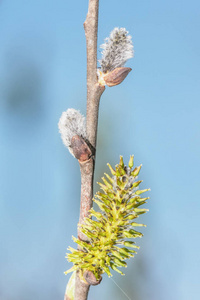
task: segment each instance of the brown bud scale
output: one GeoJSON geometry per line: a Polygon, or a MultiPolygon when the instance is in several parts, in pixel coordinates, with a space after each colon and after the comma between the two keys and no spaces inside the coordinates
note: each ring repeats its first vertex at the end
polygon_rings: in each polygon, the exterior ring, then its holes
{"type": "Polygon", "coordinates": [[[88,282],[89,285],[96,285],[100,284],[101,280],[102,282],[102,278],[101,276],[99,280],[97,280],[95,276],[92,272],[88,270],[89,271],[85,271],[83,275],[84,279],[88,282]]]}
{"type": "Polygon", "coordinates": [[[71,146],[72,150],[72,151],[75,157],[81,162],[83,162],[87,160],[92,156],[92,152],[90,148],[86,142],[83,138],[77,135],[72,137],[70,148],[71,146]]]}
{"type": "Polygon", "coordinates": [[[128,74],[132,69],[131,68],[123,67],[119,67],[108,73],[104,75],[103,74],[103,78],[107,86],[111,87],[119,84],[125,79],[128,74]]]}

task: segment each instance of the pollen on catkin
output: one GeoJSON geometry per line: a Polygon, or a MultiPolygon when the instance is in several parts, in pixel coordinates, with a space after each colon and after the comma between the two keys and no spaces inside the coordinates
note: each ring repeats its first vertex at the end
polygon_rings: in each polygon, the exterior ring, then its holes
{"type": "Polygon", "coordinates": [[[76,135],[86,138],[86,130],[85,117],[78,111],[72,108],[62,113],[58,125],[59,131],[61,135],[62,140],[65,146],[69,149],[70,153],[74,156],[71,149],[71,143],[72,137],[76,135]]]}
{"type": "Polygon", "coordinates": [[[92,208],[90,211],[90,217],[85,219],[85,224],[80,226],[80,230],[89,240],[86,242],[73,237],[73,239],[79,246],[78,250],[69,247],[68,250],[72,252],[67,254],[68,261],[73,263],[73,267],[64,273],[67,274],[73,271],[79,270],[82,275],[86,271],[91,271],[95,276],[98,281],[102,274],[106,272],[109,277],[112,276],[110,269],[124,275],[118,268],[123,267],[127,267],[125,260],[131,258],[137,253],[135,250],[140,248],[131,239],[144,236],[134,228],[140,226],[146,226],[143,224],[139,224],[134,221],[141,215],[149,210],[139,207],[144,204],[149,197],[143,198],[140,195],[150,189],[141,190],[137,189],[142,181],[138,181],[137,177],[142,166],[137,167],[132,170],[133,166],[133,156],[131,156],[128,166],[125,166],[121,155],[119,164],[114,169],[108,164],[112,176],[106,174],[102,179],[103,183],[98,183],[103,191],[96,194],[93,200],[101,211],[96,211],[92,208]],[[96,220],[92,219],[93,216],[96,220]]]}
{"type": "Polygon", "coordinates": [[[119,67],[123,67],[128,59],[132,58],[134,54],[133,50],[133,46],[132,42],[131,37],[128,33],[125,28],[114,28],[109,37],[105,39],[105,43],[101,45],[102,50],[103,49],[102,53],[102,57],[99,61],[101,68],[101,72],[106,73],[111,71],[119,67]]]}

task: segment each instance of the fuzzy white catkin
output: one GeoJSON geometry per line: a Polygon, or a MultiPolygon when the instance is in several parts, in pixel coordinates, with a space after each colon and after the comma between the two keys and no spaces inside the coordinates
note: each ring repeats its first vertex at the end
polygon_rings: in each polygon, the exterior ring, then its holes
{"type": "Polygon", "coordinates": [[[72,155],[73,155],[71,148],[71,140],[73,136],[78,135],[84,138],[86,138],[86,130],[85,117],[78,111],[72,108],[62,113],[62,114],[59,121],[58,126],[61,137],[64,144],[69,150],[72,155]]]}
{"type": "Polygon", "coordinates": [[[128,35],[128,30],[127,32],[125,28],[114,28],[112,32],[110,33],[110,37],[105,39],[105,43],[101,45],[102,50],[103,48],[102,55],[102,59],[99,61],[101,66],[101,71],[104,73],[111,71],[118,67],[123,67],[128,59],[132,58],[134,54],[132,41],[130,35],[128,35]]]}

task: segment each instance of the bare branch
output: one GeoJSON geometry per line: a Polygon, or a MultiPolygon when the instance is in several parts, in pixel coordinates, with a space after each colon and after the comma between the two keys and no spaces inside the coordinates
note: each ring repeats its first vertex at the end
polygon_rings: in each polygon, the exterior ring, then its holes
{"type": "Polygon", "coordinates": [[[87,137],[92,146],[96,149],[96,145],[97,127],[98,119],[99,101],[102,94],[105,89],[105,87],[99,85],[97,78],[97,41],[98,19],[98,14],[99,0],[89,0],[89,5],[88,12],[84,26],[86,38],[87,52],[87,119],[86,121],[87,137]]]}
{"type": "MultiPolygon", "coordinates": [[[[87,112],[86,123],[87,139],[93,150],[93,154],[89,159],[85,160],[79,160],[81,173],[81,196],[80,213],[79,224],[84,224],[84,218],[89,215],[89,211],[92,207],[93,187],[93,182],[95,162],[95,156],[97,133],[98,118],[99,104],[100,98],[102,94],[105,89],[105,87],[98,84],[97,73],[97,40],[98,20],[98,16],[99,0],[89,0],[88,12],[84,26],[86,38],[87,52],[87,112]]],[[[86,300],[91,282],[86,280],[92,276],[87,276],[82,281],[79,276],[78,270],[76,274],[75,293],[75,300],[86,300]]],[[[78,235],[79,239],[83,240],[87,240],[85,236],[78,230],[78,235]]]]}

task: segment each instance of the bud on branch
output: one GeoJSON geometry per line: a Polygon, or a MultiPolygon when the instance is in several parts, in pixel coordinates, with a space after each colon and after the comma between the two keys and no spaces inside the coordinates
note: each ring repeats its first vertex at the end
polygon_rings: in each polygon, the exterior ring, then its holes
{"type": "Polygon", "coordinates": [[[102,59],[99,61],[101,66],[100,70],[98,70],[99,80],[99,85],[108,85],[109,87],[117,85],[121,83],[125,78],[131,70],[130,68],[125,68],[124,66],[127,60],[133,57],[133,47],[131,37],[128,33],[125,28],[114,28],[110,35],[110,37],[105,39],[105,43],[100,47],[103,49],[102,54],[102,59]]]}
{"type": "MultiPolygon", "coordinates": [[[[64,112],[62,114],[59,121],[58,125],[62,140],[64,144],[68,149],[69,151],[73,156],[79,159],[80,157],[76,157],[77,153],[77,151],[74,152],[73,148],[72,147],[72,142],[77,144],[78,143],[78,139],[77,138],[71,139],[74,137],[79,135],[79,145],[82,144],[82,150],[83,148],[83,144],[84,144],[83,140],[86,139],[86,131],[85,118],[80,112],[76,110],[71,108],[64,112]]],[[[79,155],[80,156],[80,152],[79,155]]]]}

